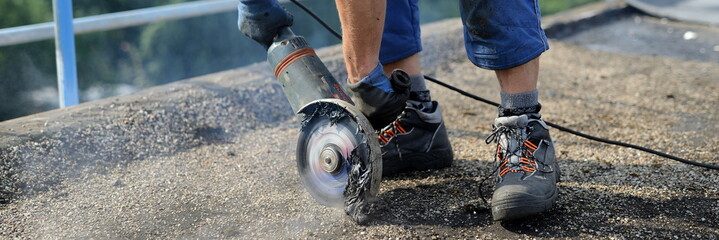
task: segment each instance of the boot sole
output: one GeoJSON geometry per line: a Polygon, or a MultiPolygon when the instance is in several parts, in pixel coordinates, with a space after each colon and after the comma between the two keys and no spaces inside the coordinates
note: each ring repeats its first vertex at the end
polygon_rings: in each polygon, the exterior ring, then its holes
{"type": "MultiPolygon", "coordinates": [[[[523,201],[524,198],[520,196],[512,198],[509,200],[498,202],[492,202],[492,213],[494,221],[501,221],[518,219],[544,212],[550,209],[557,201],[559,192],[556,186],[551,196],[546,199],[538,201],[523,201]]],[[[561,182],[561,171],[557,162],[552,165],[556,171],[555,182],[561,182]]]]}
{"type": "Polygon", "coordinates": [[[517,196],[511,197],[504,201],[498,202],[492,202],[492,213],[494,221],[502,221],[518,219],[544,212],[552,208],[552,206],[556,203],[558,196],[558,189],[555,187],[553,193],[548,198],[534,201],[527,201],[527,198],[518,194],[517,196]]]}

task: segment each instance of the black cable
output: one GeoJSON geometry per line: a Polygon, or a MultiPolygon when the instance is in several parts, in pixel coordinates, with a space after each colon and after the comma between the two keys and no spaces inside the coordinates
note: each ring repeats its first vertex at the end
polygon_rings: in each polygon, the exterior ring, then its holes
{"type": "Polygon", "coordinates": [[[302,9],[312,17],[318,22],[326,29],[332,34],[336,37],[341,40],[342,38],[341,34],[340,34],[332,28],[324,21],[317,15],[300,2],[296,0],[289,0],[292,2],[296,5],[302,9]]]}
{"type": "MultiPolygon", "coordinates": [[[[608,144],[630,148],[649,153],[687,164],[706,168],[715,170],[719,170],[719,165],[715,165],[693,161],[678,157],[669,154],[644,147],[627,143],[611,140],[600,138],[567,128],[557,124],[545,120],[546,124],[557,129],[577,136],[596,141],[608,144]]],[[[478,96],[467,92],[451,85],[438,80],[438,79],[426,75],[423,77],[427,80],[442,86],[476,100],[493,106],[498,107],[500,104],[478,96]]],[[[336,37],[342,39],[341,35],[333,29],[314,13],[296,0],[290,0],[310,15],[336,37]]]]}
{"type": "MultiPolygon", "coordinates": [[[[697,162],[678,157],[651,149],[627,143],[605,139],[586,134],[575,130],[570,129],[554,123],[545,120],[546,124],[557,129],[577,136],[604,143],[614,145],[631,148],[653,154],[687,164],[717,170],[719,170],[719,166],[705,163],[697,162]]],[[[495,102],[482,98],[476,95],[472,94],[428,76],[425,75],[425,79],[457,92],[463,95],[494,106],[499,106],[499,104],[495,102]]]]}
{"type": "Polygon", "coordinates": [[[544,121],[548,125],[562,131],[581,137],[600,142],[608,144],[631,148],[653,154],[666,158],[677,161],[687,164],[706,168],[715,170],[719,170],[719,165],[715,165],[699,162],[689,160],[658,151],[640,146],[622,142],[611,140],[601,138],[582,133],[550,122],[548,121],[544,121]]]}

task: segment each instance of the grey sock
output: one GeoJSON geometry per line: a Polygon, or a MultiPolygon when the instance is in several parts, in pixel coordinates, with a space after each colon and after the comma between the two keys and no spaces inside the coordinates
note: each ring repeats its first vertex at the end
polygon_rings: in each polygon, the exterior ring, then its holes
{"type": "Polygon", "coordinates": [[[418,109],[422,111],[427,111],[431,110],[432,104],[429,90],[427,89],[423,75],[416,75],[414,76],[410,76],[410,80],[411,84],[410,89],[410,94],[408,102],[415,106],[418,109]]]}
{"type": "Polygon", "coordinates": [[[535,89],[534,91],[524,93],[512,94],[507,93],[503,92],[500,92],[501,100],[501,106],[504,108],[526,108],[535,106],[539,104],[538,99],[538,90],[535,89]]]}
{"type": "Polygon", "coordinates": [[[424,76],[425,75],[418,75],[414,76],[410,76],[410,83],[411,81],[410,91],[418,92],[421,91],[426,91],[428,90],[425,83],[424,76]]]}

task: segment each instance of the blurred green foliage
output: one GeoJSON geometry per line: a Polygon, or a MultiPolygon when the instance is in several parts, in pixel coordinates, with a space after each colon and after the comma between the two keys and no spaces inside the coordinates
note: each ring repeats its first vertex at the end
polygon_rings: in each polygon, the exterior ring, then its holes
{"type": "Polygon", "coordinates": [[[601,0],[539,0],[540,8],[544,16],[553,14],[572,8],[590,3],[599,1],[601,0]]]}
{"type": "MultiPolygon", "coordinates": [[[[76,35],[76,50],[79,85],[82,91],[81,102],[117,93],[112,90],[121,85],[143,88],[187,78],[237,67],[265,60],[265,52],[255,43],[241,35],[236,27],[237,13],[231,12],[168,22],[161,22],[116,30],[76,35]]],[[[54,41],[48,40],[5,47],[0,47],[0,121],[56,108],[56,73],[54,41]]],[[[0,0],[0,28],[6,28],[52,21],[52,4],[50,0],[0,0]]],[[[189,1],[185,0],[73,0],[75,18],[79,17],[144,8],[189,1]]],[[[308,39],[313,46],[318,47],[339,43],[338,39],[333,38],[317,23],[295,6],[286,4],[288,10],[295,15],[294,31],[308,39]]],[[[438,0],[420,0],[421,19],[423,23],[459,16],[456,1],[438,0]]],[[[303,2],[335,28],[339,30],[339,20],[332,0],[314,0],[303,2]]],[[[597,0],[539,0],[542,11],[546,15],[597,0]]]]}

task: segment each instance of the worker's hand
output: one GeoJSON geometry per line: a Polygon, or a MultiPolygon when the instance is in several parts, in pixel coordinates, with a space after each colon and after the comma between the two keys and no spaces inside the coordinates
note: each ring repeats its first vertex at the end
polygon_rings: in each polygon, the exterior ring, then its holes
{"type": "Polygon", "coordinates": [[[243,34],[258,42],[266,49],[272,44],[274,38],[283,27],[290,27],[293,23],[293,17],[275,0],[240,0],[238,8],[238,27],[243,34]]]}
{"type": "Polygon", "coordinates": [[[354,84],[349,84],[348,89],[352,96],[352,99],[358,108],[368,119],[375,129],[380,129],[386,126],[396,119],[402,112],[406,106],[406,102],[409,96],[410,78],[406,73],[400,70],[395,70],[388,80],[381,67],[378,67],[379,71],[376,70],[361,81],[354,84]],[[373,78],[373,81],[367,81],[373,78]]]}

